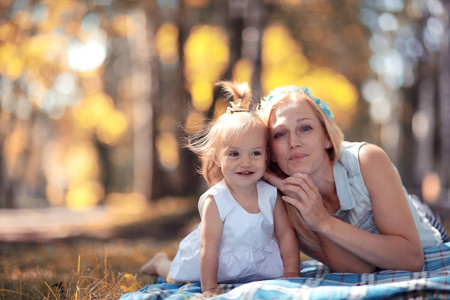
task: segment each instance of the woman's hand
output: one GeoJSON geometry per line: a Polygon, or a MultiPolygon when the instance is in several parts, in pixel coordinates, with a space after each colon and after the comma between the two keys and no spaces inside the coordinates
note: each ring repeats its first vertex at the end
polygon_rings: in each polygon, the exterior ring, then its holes
{"type": "Polygon", "coordinates": [[[320,227],[326,225],[326,220],[331,217],[324,206],[321,195],[318,189],[307,174],[296,173],[291,176],[281,181],[281,185],[279,188],[284,195],[282,199],[296,207],[299,210],[308,226],[314,231],[318,231],[320,227]]]}
{"type": "Polygon", "coordinates": [[[283,179],[287,178],[286,177],[286,175],[285,175],[280,171],[275,172],[269,169],[266,169],[266,170],[263,177],[267,181],[272,185],[276,187],[276,188],[280,190],[280,189],[283,185],[283,179]]]}

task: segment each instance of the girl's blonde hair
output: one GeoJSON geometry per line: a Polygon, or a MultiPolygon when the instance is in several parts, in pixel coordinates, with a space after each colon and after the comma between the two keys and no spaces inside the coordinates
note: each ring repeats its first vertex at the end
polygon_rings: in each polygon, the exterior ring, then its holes
{"type": "Polygon", "coordinates": [[[234,97],[234,102],[232,102],[226,113],[222,114],[217,120],[211,121],[199,132],[188,137],[186,147],[196,154],[197,154],[201,162],[201,166],[198,171],[205,179],[210,186],[214,185],[221,181],[224,177],[220,166],[216,164],[215,158],[222,148],[225,142],[232,138],[246,134],[251,131],[256,130],[262,130],[265,134],[265,143],[267,146],[268,140],[268,133],[266,125],[264,124],[259,115],[254,112],[249,111],[249,107],[251,100],[251,91],[247,83],[241,83],[222,81],[216,84],[226,92],[229,97],[234,97]]]}
{"type": "MultiPolygon", "coordinates": [[[[329,157],[333,164],[339,159],[341,152],[341,145],[344,139],[344,136],[340,128],[332,121],[334,117],[328,109],[328,105],[319,99],[312,96],[310,90],[305,88],[300,88],[293,86],[274,89],[262,102],[260,106],[259,113],[268,128],[271,115],[274,110],[284,104],[290,102],[296,102],[305,101],[310,105],[321,124],[325,134],[328,136],[332,145],[327,151],[329,157]]],[[[291,223],[295,230],[298,238],[304,243],[315,249],[320,249],[320,242],[316,233],[311,230],[304,220],[299,210],[291,204],[286,203],[286,207],[291,223]]],[[[276,173],[282,173],[286,176],[279,168],[276,163],[271,162],[269,168],[276,173]]]]}

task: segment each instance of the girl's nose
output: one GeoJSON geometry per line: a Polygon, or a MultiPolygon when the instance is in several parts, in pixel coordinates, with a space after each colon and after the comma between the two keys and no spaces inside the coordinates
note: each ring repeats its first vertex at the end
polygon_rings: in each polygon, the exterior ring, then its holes
{"type": "Polygon", "coordinates": [[[244,156],[244,157],[241,158],[240,162],[240,166],[246,166],[250,165],[250,158],[244,156]]]}

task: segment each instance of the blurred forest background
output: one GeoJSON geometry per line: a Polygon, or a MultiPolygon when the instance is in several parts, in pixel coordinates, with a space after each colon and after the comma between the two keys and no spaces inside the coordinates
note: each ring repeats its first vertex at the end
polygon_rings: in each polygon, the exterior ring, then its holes
{"type": "Polygon", "coordinates": [[[384,148],[398,168],[406,187],[434,205],[443,213],[450,204],[450,83],[449,0],[265,0],[0,0],[0,208],[9,214],[20,209],[63,208],[87,213],[98,208],[114,208],[122,213],[139,213],[168,197],[196,197],[207,187],[195,170],[197,159],[182,146],[183,127],[195,131],[205,119],[213,118],[225,110],[227,102],[214,87],[214,83],[225,78],[250,82],[256,101],[275,87],[293,84],[311,88],[314,95],[327,102],[349,141],[370,141],[384,148]]]}

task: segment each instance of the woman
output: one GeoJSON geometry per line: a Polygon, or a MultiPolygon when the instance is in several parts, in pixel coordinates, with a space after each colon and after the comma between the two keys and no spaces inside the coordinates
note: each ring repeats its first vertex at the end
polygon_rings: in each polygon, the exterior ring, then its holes
{"type": "Polygon", "coordinates": [[[359,273],[372,272],[378,269],[395,269],[411,271],[421,271],[424,263],[423,249],[436,246],[449,239],[438,220],[428,207],[407,193],[395,168],[384,151],[377,146],[365,143],[354,143],[344,142],[342,132],[333,122],[333,117],[326,103],[317,98],[313,97],[309,89],[290,86],[275,89],[262,101],[259,111],[270,132],[271,170],[266,172],[265,179],[275,186],[284,194],[283,199],[288,203],[287,208],[291,222],[297,234],[301,250],[310,256],[321,261],[335,272],[348,272],[359,273]],[[440,231],[431,225],[435,223],[439,226],[440,231]]]}

